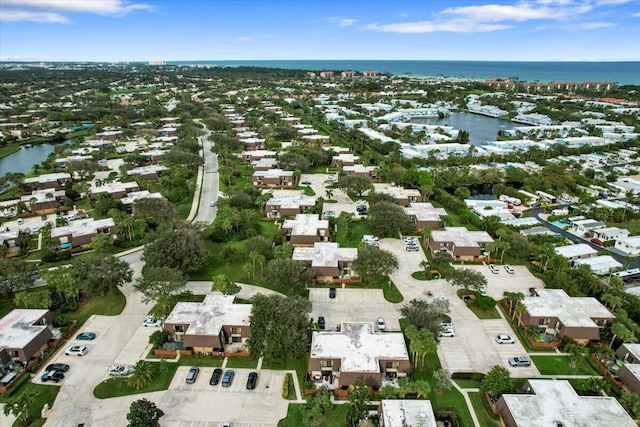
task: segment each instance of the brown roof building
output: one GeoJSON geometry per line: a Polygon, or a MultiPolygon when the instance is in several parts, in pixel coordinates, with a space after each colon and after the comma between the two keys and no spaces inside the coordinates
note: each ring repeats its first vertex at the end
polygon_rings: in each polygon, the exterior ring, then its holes
{"type": "Polygon", "coordinates": [[[410,203],[409,207],[404,208],[404,212],[411,220],[416,230],[422,230],[426,225],[433,229],[437,229],[441,228],[441,217],[447,215],[446,209],[440,208],[436,208],[430,203],[410,203]]]}

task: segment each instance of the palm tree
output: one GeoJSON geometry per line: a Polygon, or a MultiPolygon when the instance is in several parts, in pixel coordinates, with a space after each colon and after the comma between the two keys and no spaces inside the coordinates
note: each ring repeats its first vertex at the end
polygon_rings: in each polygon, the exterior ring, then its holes
{"type": "Polygon", "coordinates": [[[37,393],[26,392],[19,395],[5,404],[3,411],[5,416],[7,416],[10,414],[14,415],[17,419],[23,422],[27,421],[29,418],[29,410],[38,395],[37,393]]]}
{"type": "Polygon", "coordinates": [[[616,307],[623,303],[623,299],[619,296],[613,294],[607,293],[606,293],[602,295],[601,300],[608,306],[612,312],[614,311],[616,307]]]}
{"type": "Polygon", "coordinates": [[[334,194],[333,195],[333,190],[331,189],[326,189],[326,190],[325,194],[327,199],[331,200],[334,194]]]}
{"type": "Polygon", "coordinates": [[[426,246],[427,247],[429,246],[429,242],[431,237],[432,237],[432,229],[429,225],[425,225],[422,230],[421,233],[426,246]]]}
{"type": "Polygon", "coordinates": [[[509,312],[513,315],[512,319],[515,317],[516,311],[515,309],[524,298],[524,294],[520,292],[512,292],[506,291],[502,294],[508,302],[509,304],[509,312]]]}
{"type": "Polygon", "coordinates": [[[34,212],[33,205],[37,202],[37,198],[35,197],[31,197],[29,200],[29,204],[30,204],[29,208],[31,212],[34,212]]]}
{"type": "Polygon", "coordinates": [[[45,199],[49,201],[50,209],[54,208],[53,207],[52,205],[54,198],[54,197],[53,193],[49,192],[48,191],[45,195],[45,199]]]}
{"type": "Polygon", "coordinates": [[[500,241],[501,251],[502,249],[500,261],[502,264],[503,260],[505,251],[506,251],[512,248],[511,247],[509,243],[505,241],[502,241],[501,243],[500,241]]]}
{"type": "Polygon", "coordinates": [[[610,330],[613,336],[610,345],[611,349],[616,339],[616,338],[620,338],[624,342],[631,342],[636,340],[635,334],[626,327],[623,323],[619,322],[614,322],[611,326],[610,330]]]}
{"type": "Polygon", "coordinates": [[[150,363],[141,360],[137,362],[133,369],[133,375],[127,378],[126,382],[127,386],[132,387],[137,390],[139,390],[149,385],[152,381],[155,375],[155,370],[150,363]]]}

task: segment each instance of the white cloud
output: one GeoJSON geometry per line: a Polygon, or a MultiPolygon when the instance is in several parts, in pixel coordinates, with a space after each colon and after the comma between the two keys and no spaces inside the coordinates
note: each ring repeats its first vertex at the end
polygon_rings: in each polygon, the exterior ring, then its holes
{"type": "Polygon", "coordinates": [[[632,15],[634,17],[640,17],[640,12],[637,13],[632,15]]]}
{"type": "Polygon", "coordinates": [[[368,29],[384,32],[393,33],[412,33],[449,32],[471,33],[472,32],[486,32],[510,29],[514,27],[510,25],[494,24],[485,24],[477,23],[467,20],[450,20],[445,22],[422,21],[414,22],[380,25],[376,23],[368,26],[368,29]]]}
{"type": "Polygon", "coordinates": [[[617,24],[609,22],[588,22],[579,26],[579,29],[590,30],[604,28],[612,27],[617,25],[617,24]]]}
{"type": "Polygon", "coordinates": [[[15,10],[8,10],[0,9],[0,22],[15,22],[26,21],[42,23],[67,23],[70,21],[66,17],[57,13],[45,12],[35,12],[15,10]]]}
{"type": "Polygon", "coordinates": [[[243,37],[239,37],[232,39],[232,43],[236,44],[240,44],[250,42],[254,40],[254,38],[249,36],[241,36],[243,37]]]}
{"type": "Polygon", "coordinates": [[[356,23],[358,21],[355,19],[350,19],[344,18],[339,20],[338,25],[341,28],[345,28],[350,26],[356,23]]]}
{"type": "Polygon", "coordinates": [[[520,22],[537,19],[561,19],[566,13],[564,8],[536,7],[525,2],[514,5],[504,5],[492,4],[477,6],[466,6],[446,9],[440,13],[446,15],[450,15],[479,22],[496,22],[508,20],[520,22]]]}
{"type": "Polygon", "coordinates": [[[599,6],[606,5],[619,5],[629,3],[634,0],[597,0],[595,4],[599,6]]]}
{"type": "Polygon", "coordinates": [[[19,55],[11,55],[7,56],[0,56],[0,61],[7,62],[28,62],[47,61],[51,61],[50,57],[29,56],[19,55]]]}

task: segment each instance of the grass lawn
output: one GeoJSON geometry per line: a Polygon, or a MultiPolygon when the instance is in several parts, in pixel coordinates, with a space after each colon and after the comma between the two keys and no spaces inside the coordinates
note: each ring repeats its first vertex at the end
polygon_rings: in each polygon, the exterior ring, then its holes
{"type": "MultiPolygon", "coordinates": [[[[327,415],[325,419],[317,426],[321,427],[327,427],[346,426],[347,424],[346,415],[347,417],[348,406],[344,404],[334,405],[333,411],[327,415]]],[[[298,427],[304,425],[302,418],[302,410],[304,406],[303,404],[289,404],[287,416],[278,423],[278,427],[298,427]]]]}
{"type": "Polygon", "coordinates": [[[570,361],[571,357],[567,356],[530,356],[542,375],[599,375],[584,357],[579,357],[575,368],[570,366],[570,361]]]}
{"type": "Polygon", "coordinates": [[[263,361],[262,369],[279,370],[295,370],[301,391],[303,388],[303,384],[306,374],[308,366],[308,353],[306,353],[298,358],[292,359],[287,359],[286,362],[267,362],[263,361]]]}
{"type": "Polygon", "coordinates": [[[479,388],[481,384],[481,383],[482,382],[473,380],[465,379],[455,379],[452,381],[454,381],[462,388],[479,388]]]}
{"type": "Polygon", "coordinates": [[[40,418],[41,408],[48,402],[50,408],[51,407],[61,387],[56,386],[42,385],[26,382],[14,393],[6,393],[12,395],[8,397],[6,394],[0,396],[0,402],[4,403],[18,397],[23,394],[27,393],[36,395],[34,400],[29,406],[29,419],[27,423],[23,424],[17,421],[12,425],[17,426],[27,425],[36,426],[41,426],[47,420],[40,418]]]}
{"type": "Polygon", "coordinates": [[[359,221],[352,221],[349,226],[350,230],[350,235],[348,239],[345,235],[344,230],[338,229],[336,240],[340,245],[340,247],[344,247],[357,248],[362,242],[362,237],[367,234],[372,234],[365,226],[363,222],[358,220],[359,221]]]}
{"type": "MultiPolygon", "coordinates": [[[[97,295],[92,297],[86,301],[80,303],[80,307],[74,312],[68,313],[64,313],[64,315],[78,321],[78,325],[82,325],[89,317],[95,314],[100,315],[108,315],[108,316],[120,314],[126,305],[126,298],[119,289],[110,291],[107,295],[97,295]]],[[[63,313],[55,311],[53,313],[55,317],[63,313]]]]}
{"type": "Polygon", "coordinates": [[[457,291],[458,296],[462,299],[466,295],[474,295],[476,298],[471,299],[466,302],[467,307],[480,319],[500,319],[500,316],[495,307],[489,304],[489,300],[493,300],[489,297],[482,297],[479,293],[472,291],[467,291],[462,289],[457,291]]]}
{"type": "Polygon", "coordinates": [[[255,369],[257,366],[257,360],[255,360],[250,357],[228,357],[226,367],[229,368],[240,368],[255,369]]]}
{"type": "Polygon", "coordinates": [[[430,276],[428,277],[424,275],[424,271],[417,271],[413,273],[411,275],[414,279],[422,281],[430,280],[431,277],[430,276]]]}
{"type": "Polygon", "coordinates": [[[490,408],[489,404],[482,393],[478,392],[470,392],[469,397],[471,401],[481,426],[485,427],[494,426],[499,426],[499,416],[493,413],[490,408]]]}

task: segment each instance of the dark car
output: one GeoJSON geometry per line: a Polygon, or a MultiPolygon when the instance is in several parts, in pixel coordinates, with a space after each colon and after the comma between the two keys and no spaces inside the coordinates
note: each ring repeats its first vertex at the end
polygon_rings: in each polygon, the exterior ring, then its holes
{"type": "Polygon", "coordinates": [[[82,332],[76,336],[76,340],[87,340],[91,341],[91,340],[95,339],[96,335],[95,333],[89,332],[82,332]]]}
{"type": "Polygon", "coordinates": [[[228,387],[232,385],[233,379],[235,375],[235,372],[230,369],[225,372],[221,383],[223,388],[224,387],[228,387]]]}
{"type": "Polygon", "coordinates": [[[210,385],[216,385],[219,383],[223,373],[223,370],[220,368],[216,368],[213,372],[210,381],[210,385]]]}
{"type": "Polygon", "coordinates": [[[325,318],[322,316],[321,315],[318,319],[318,327],[322,330],[324,330],[326,325],[325,324],[325,318]]]}
{"type": "Polygon", "coordinates": [[[67,372],[69,368],[69,364],[59,363],[55,363],[47,366],[45,370],[48,372],[50,371],[54,371],[67,372]]]}
{"type": "Polygon", "coordinates": [[[258,375],[256,372],[252,372],[250,373],[249,373],[246,385],[247,390],[248,389],[255,389],[257,383],[258,375]]]}
{"type": "Polygon", "coordinates": [[[64,379],[64,375],[62,371],[51,370],[53,371],[48,371],[44,373],[41,377],[41,381],[44,383],[48,381],[52,381],[55,383],[57,383],[63,379],[64,379]]]}
{"type": "Polygon", "coordinates": [[[329,297],[331,298],[335,298],[336,296],[336,288],[330,288],[329,293],[329,297]]]}

